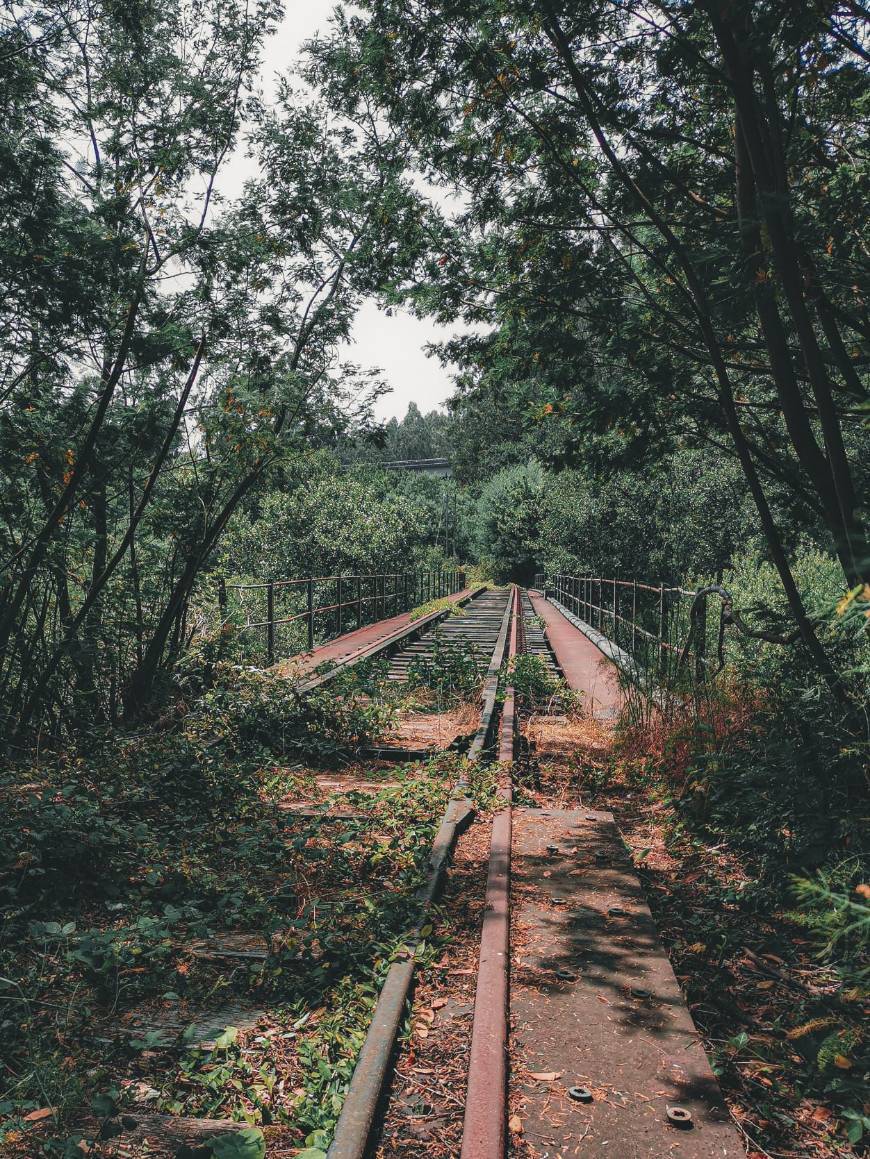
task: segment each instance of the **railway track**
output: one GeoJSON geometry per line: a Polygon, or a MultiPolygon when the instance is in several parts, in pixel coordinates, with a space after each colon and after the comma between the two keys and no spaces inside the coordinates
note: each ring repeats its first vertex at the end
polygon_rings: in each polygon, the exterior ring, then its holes
{"type": "MultiPolygon", "coordinates": [[[[448,1096],[455,1132],[436,1154],[464,1159],[504,1159],[508,1155],[575,1154],[593,1127],[618,1156],[657,1157],[677,1151],[681,1159],[730,1159],[739,1153],[702,1051],[686,1049],[695,1032],[610,815],[587,808],[517,806],[512,774],[525,726],[509,676],[511,659],[524,652],[537,657],[549,676],[560,678],[570,658],[540,618],[527,592],[514,588],[468,593],[458,615],[441,611],[374,639],[364,639],[299,686],[316,690],[362,660],[386,659],[385,689],[407,687],[436,658],[454,653],[475,666],[479,680],[476,717],[460,738],[451,730],[422,750],[399,740],[370,752],[349,772],[316,773],[310,795],[280,802],[298,849],[315,835],[326,855],[346,840],[381,841],[367,803],[395,791],[413,804],[416,784],[431,794],[426,759],[453,748],[456,769],[426,857],[416,861],[423,873],[405,904],[409,916],[396,953],[384,976],[327,1151],[329,1159],[360,1159],[376,1152],[395,1159],[430,1153],[427,1143],[402,1141],[401,1128],[385,1142],[386,1125],[403,1119],[391,1089],[420,950],[425,947],[455,845],[475,828],[486,843],[480,911],[467,930],[469,945],[477,941],[474,968],[457,971],[473,982],[473,1000],[447,992],[438,1001],[471,1024],[462,1049],[462,1067],[448,1096]],[[494,762],[498,783],[496,808],[476,820],[470,777],[485,762],[494,762]],[[614,1122],[609,1107],[630,1088],[637,1092],[637,1103],[623,1102],[614,1122]],[[685,1133],[681,1112],[703,1130],[685,1133]],[[663,1076],[659,1064],[664,1049],[673,1072],[663,1076]],[[521,951],[512,946],[512,926],[520,932],[521,951]],[[407,762],[398,774],[388,762],[407,762]],[[525,1122],[516,1135],[508,1123],[525,1122]]],[[[126,1149],[116,1154],[167,1154],[160,1141],[196,1143],[239,1124],[173,1116],[142,1116],[126,1149]]],[[[191,950],[194,957],[264,970],[275,953],[267,938],[228,934],[191,950]]],[[[272,1011],[245,1007],[231,1011],[235,1024],[256,1028],[272,1011]]],[[[361,888],[373,898],[394,890],[394,883],[375,877],[361,888]]],[[[210,1036],[226,1020],[220,1009],[200,1019],[210,1036]]],[[[280,1128],[265,1128],[282,1145],[280,1128]]],[[[349,879],[341,889],[361,891],[349,879]]],[[[315,1132],[314,1154],[322,1147],[315,1132]]]]}
{"type": "MultiPolygon", "coordinates": [[[[491,750],[491,723],[479,729],[468,755],[498,757],[500,805],[491,821],[473,1011],[463,1091],[454,1089],[450,1100],[463,1106],[460,1144],[453,1140],[437,1153],[471,1159],[578,1154],[593,1125],[613,1156],[656,1157],[677,1153],[684,1159],[734,1159],[743,1152],[702,1051],[694,1047],[694,1028],[669,965],[658,943],[649,912],[610,814],[581,810],[520,808],[520,832],[514,832],[515,802],[512,769],[522,734],[515,692],[507,679],[496,746],[491,750]],[[512,987],[511,922],[522,930],[537,926],[541,949],[532,986],[525,986],[522,967],[515,993],[512,987]],[[620,1019],[630,1037],[613,1048],[614,1020],[592,998],[613,1009],[612,992],[626,996],[620,1019]],[[577,914],[567,910],[575,896],[582,897],[580,925],[604,915],[598,934],[576,936],[577,914]],[[512,913],[512,853],[518,852],[519,903],[512,913]],[[621,1087],[640,1086],[633,1108],[621,1087]],[[529,1115],[527,1135],[520,1115],[509,1113],[514,1106],[529,1115]],[[616,1123],[612,1119],[613,1097],[620,1099],[616,1123]],[[529,895],[536,890],[544,895],[529,904],[529,895]],[[530,1076],[534,1097],[527,1097],[530,1076]]],[[[413,962],[396,964],[394,977],[388,977],[328,1152],[329,1159],[360,1159],[369,1154],[410,1157],[430,1150],[416,1141],[382,1146],[378,1130],[391,1116],[387,1081],[409,989],[413,962]]],[[[498,672],[522,651],[537,657],[550,677],[562,678],[562,665],[527,593],[514,586],[507,609],[491,593],[480,621],[491,638],[500,611],[502,618],[484,688],[482,715],[494,712],[498,672]]],[[[455,837],[455,828],[438,833],[448,845],[455,837]]],[[[426,892],[427,908],[435,892],[426,892]]]]}

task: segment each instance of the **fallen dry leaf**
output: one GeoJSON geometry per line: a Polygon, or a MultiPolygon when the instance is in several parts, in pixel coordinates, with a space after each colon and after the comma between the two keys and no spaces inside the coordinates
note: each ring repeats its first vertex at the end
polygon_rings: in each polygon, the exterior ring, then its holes
{"type": "Polygon", "coordinates": [[[508,1122],[508,1127],[511,1134],[519,1135],[523,1133],[523,1125],[521,1120],[518,1115],[514,1114],[510,1118],[508,1122]]]}
{"type": "Polygon", "coordinates": [[[23,1121],[28,1122],[36,1122],[51,1116],[55,1113],[54,1108],[48,1107],[32,1111],[23,1117],[23,1121]]]}
{"type": "Polygon", "coordinates": [[[561,1077],[562,1072],[530,1072],[530,1076],[531,1078],[540,1082],[551,1082],[561,1077]]]}

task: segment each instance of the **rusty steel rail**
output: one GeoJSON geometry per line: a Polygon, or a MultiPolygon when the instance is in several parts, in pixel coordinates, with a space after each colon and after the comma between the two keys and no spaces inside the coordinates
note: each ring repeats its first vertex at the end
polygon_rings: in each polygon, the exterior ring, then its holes
{"type": "Polygon", "coordinates": [[[357,1061],[328,1155],[328,1159],[364,1159],[375,1115],[385,1083],[410,988],[416,962],[416,952],[423,938],[421,932],[431,906],[441,886],[450,852],[457,836],[474,815],[467,800],[450,800],[435,838],[429,860],[426,882],[418,893],[421,913],[412,935],[408,940],[406,956],[391,965],[381,990],[369,1030],[357,1061]]]}
{"type": "Polygon", "coordinates": [[[513,614],[514,596],[514,588],[505,611],[496,645],[493,651],[483,688],[483,707],[478,728],[468,752],[469,760],[480,759],[489,744],[496,715],[499,679],[504,658],[513,614]]]}
{"type": "MultiPolygon", "coordinates": [[[[512,829],[512,787],[510,767],[516,751],[517,720],[515,691],[511,683],[506,689],[499,734],[499,759],[506,773],[499,792],[505,804],[493,819],[468,1073],[461,1159],[503,1159],[506,1147],[508,1054],[510,937],[510,872],[512,829]]],[[[512,620],[508,650],[509,661],[523,650],[523,615],[519,588],[514,587],[512,595],[512,620]]]]}
{"type": "MultiPolygon", "coordinates": [[[[375,1115],[384,1089],[413,976],[417,951],[430,908],[440,889],[454,841],[473,816],[473,805],[466,795],[467,779],[463,774],[458,780],[433,843],[426,880],[418,894],[420,914],[407,944],[407,956],[392,964],[382,987],[369,1030],[359,1056],[328,1154],[328,1159],[362,1159],[366,1155],[375,1115]]],[[[478,759],[482,756],[492,731],[496,709],[498,679],[504,660],[516,596],[513,591],[507,603],[485,680],[480,724],[468,752],[469,758],[478,759]]]]}

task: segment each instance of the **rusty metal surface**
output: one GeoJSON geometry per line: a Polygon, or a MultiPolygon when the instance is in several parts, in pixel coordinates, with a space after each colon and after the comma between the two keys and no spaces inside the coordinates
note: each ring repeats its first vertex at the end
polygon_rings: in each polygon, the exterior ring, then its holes
{"type": "MultiPolygon", "coordinates": [[[[512,786],[509,774],[499,790],[507,805],[493,819],[471,1043],[461,1159],[501,1159],[505,1151],[508,1045],[508,1018],[510,906],[511,810],[512,786]]],[[[499,734],[499,761],[506,764],[513,760],[516,740],[515,696],[513,686],[506,689],[499,734]]],[[[508,658],[515,656],[522,646],[522,627],[519,589],[514,587],[511,600],[511,619],[508,643],[508,658]]]]}
{"type": "Polygon", "coordinates": [[[495,720],[499,675],[506,651],[513,609],[513,601],[511,597],[506,601],[497,640],[491,656],[489,667],[483,688],[483,704],[478,729],[468,751],[469,760],[480,760],[488,745],[495,720]]]}
{"type": "Polygon", "coordinates": [[[655,926],[611,815],[587,809],[576,810],[515,810],[513,853],[514,910],[511,1009],[515,1035],[514,1111],[522,1119],[525,1142],[536,1155],[605,1152],[617,1159],[736,1159],[745,1152],[728,1114],[673,971],[658,941],[655,926]],[[693,1126],[682,1129],[668,1121],[668,1109],[677,1106],[691,1112],[693,1126]],[[574,1087],[587,1088],[591,1101],[568,1095],[574,1087]]]}
{"type": "Polygon", "coordinates": [[[547,638],[566,681],[572,689],[585,693],[590,714],[598,719],[613,719],[618,713],[624,700],[616,669],[586,637],[540,596],[533,592],[530,596],[534,612],[544,622],[547,638]]]}
{"type": "Polygon", "coordinates": [[[384,982],[366,1038],[359,1056],[328,1154],[329,1159],[362,1159],[366,1152],[374,1118],[384,1085],[414,971],[416,949],[422,939],[420,932],[442,883],[453,842],[474,815],[469,803],[463,799],[454,799],[449,802],[432,847],[426,882],[419,892],[420,914],[415,928],[407,939],[408,957],[393,963],[384,982]]]}
{"type": "Polygon", "coordinates": [[[506,1134],[506,1115],[509,969],[511,810],[509,805],[496,815],[493,822],[476,995],[461,1155],[463,1159],[500,1159],[504,1154],[506,1134]]]}
{"type": "MultiPolygon", "coordinates": [[[[511,762],[514,758],[517,735],[517,716],[515,691],[512,684],[506,687],[500,723],[498,759],[500,763],[511,762]]],[[[514,587],[512,598],[512,617],[508,645],[508,659],[512,658],[524,649],[522,608],[519,588],[514,587]]]]}

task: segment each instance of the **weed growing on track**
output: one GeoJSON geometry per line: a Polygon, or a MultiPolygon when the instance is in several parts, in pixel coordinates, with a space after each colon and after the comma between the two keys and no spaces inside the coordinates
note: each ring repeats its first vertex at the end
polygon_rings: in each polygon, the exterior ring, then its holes
{"type": "Polygon", "coordinates": [[[520,707],[529,711],[570,714],[582,711],[583,694],[570,688],[566,681],[552,674],[542,657],[529,653],[518,653],[505,663],[500,674],[500,688],[502,696],[506,687],[512,684],[520,707]]]}
{"type": "Polygon", "coordinates": [[[448,618],[467,616],[467,609],[451,597],[440,597],[426,602],[413,608],[409,614],[409,621],[414,622],[424,617],[437,612],[446,612],[448,618]]]}
{"type": "Polygon", "coordinates": [[[481,685],[480,651],[472,642],[446,639],[437,631],[433,634],[431,650],[415,658],[409,666],[407,677],[408,688],[423,687],[436,693],[440,707],[449,707],[474,694],[481,685]]]}

